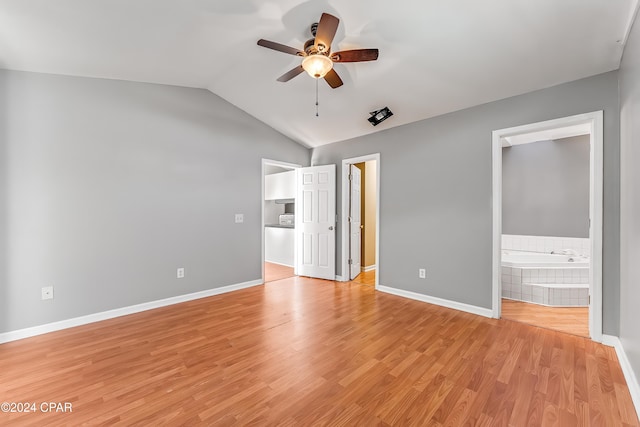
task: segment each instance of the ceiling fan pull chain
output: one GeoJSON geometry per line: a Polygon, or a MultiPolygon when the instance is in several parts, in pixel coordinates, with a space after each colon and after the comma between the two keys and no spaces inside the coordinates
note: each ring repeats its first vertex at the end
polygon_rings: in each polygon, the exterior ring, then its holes
{"type": "Polygon", "coordinates": [[[318,110],[319,106],[318,97],[318,80],[320,80],[316,78],[316,104],[315,102],[316,108],[316,117],[320,116],[319,115],[318,110]]]}

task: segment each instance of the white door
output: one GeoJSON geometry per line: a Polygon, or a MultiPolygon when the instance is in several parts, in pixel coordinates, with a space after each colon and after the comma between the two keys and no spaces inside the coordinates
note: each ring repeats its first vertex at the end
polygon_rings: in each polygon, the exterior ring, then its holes
{"type": "Polygon", "coordinates": [[[352,280],[360,274],[361,270],[361,172],[359,168],[350,164],[350,189],[349,234],[350,234],[349,255],[350,279],[352,280]]]}
{"type": "Polygon", "coordinates": [[[335,244],[336,198],[335,180],[336,172],[335,165],[325,165],[297,169],[298,185],[296,203],[296,231],[297,239],[296,246],[298,252],[296,274],[305,276],[335,280],[335,244]]]}

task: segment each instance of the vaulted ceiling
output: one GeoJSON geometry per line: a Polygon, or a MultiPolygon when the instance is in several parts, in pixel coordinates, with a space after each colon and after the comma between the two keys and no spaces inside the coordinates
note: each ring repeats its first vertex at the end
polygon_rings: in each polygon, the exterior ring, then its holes
{"type": "Polygon", "coordinates": [[[296,141],[312,148],[503,98],[617,69],[638,0],[414,0],[392,2],[379,0],[330,1],[326,0],[180,0],[0,0],[0,68],[206,88],[296,141]],[[309,27],[326,11],[341,19],[332,47],[334,51],[357,48],[380,48],[378,61],[334,66],[345,85],[333,90],[323,81],[319,82],[319,117],[315,115],[316,81],[304,73],[284,84],[275,79],[300,63],[300,58],[260,47],[255,43],[261,38],[300,48],[310,36],[309,27]],[[366,119],[369,112],[388,105],[395,115],[374,129],[366,119]]]}

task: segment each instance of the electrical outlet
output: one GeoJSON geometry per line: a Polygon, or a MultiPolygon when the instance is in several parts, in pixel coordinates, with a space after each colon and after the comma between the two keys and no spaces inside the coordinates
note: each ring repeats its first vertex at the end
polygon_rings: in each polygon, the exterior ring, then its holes
{"type": "Polygon", "coordinates": [[[41,300],[44,300],[53,299],[54,296],[53,295],[54,290],[53,286],[50,286],[46,287],[42,287],[41,292],[41,300]]]}
{"type": "Polygon", "coordinates": [[[421,279],[425,279],[426,277],[426,269],[422,268],[420,269],[419,270],[419,278],[421,279]]]}
{"type": "Polygon", "coordinates": [[[244,219],[243,214],[239,213],[238,213],[236,214],[235,215],[235,223],[243,223],[244,219]]]}
{"type": "Polygon", "coordinates": [[[183,268],[177,268],[177,278],[180,279],[185,277],[185,269],[183,268]]]}

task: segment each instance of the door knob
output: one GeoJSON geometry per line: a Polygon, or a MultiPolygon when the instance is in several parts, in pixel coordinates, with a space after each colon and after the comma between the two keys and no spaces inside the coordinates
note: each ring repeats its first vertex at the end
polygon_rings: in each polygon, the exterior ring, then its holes
{"type": "Polygon", "coordinates": [[[335,228],[333,226],[329,226],[329,230],[333,230],[335,228]]]}

